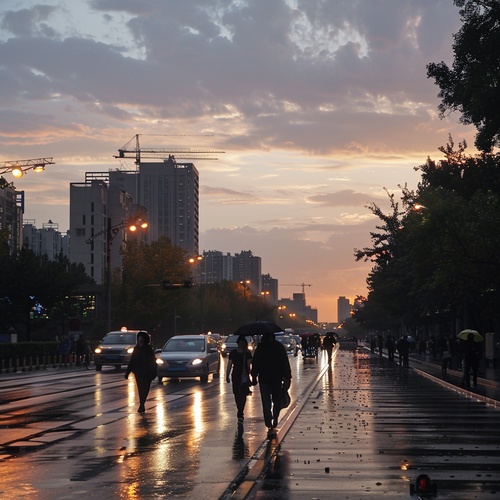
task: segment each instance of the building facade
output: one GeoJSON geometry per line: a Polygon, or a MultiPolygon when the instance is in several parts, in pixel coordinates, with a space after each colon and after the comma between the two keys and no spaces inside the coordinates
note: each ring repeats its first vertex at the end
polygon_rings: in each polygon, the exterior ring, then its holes
{"type": "Polygon", "coordinates": [[[20,250],[22,245],[22,224],[24,209],[24,191],[17,191],[15,187],[7,186],[3,186],[0,190],[0,230],[7,232],[7,241],[10,252],[20,250]]]}
{"type": "Polygon", "coordinates": [[[338,323],[341,323],[347,319],[351,317],[351,312],[352,306],[347,298],[343,296],[340,296],[337,301],[338,319],[338,323]]]}

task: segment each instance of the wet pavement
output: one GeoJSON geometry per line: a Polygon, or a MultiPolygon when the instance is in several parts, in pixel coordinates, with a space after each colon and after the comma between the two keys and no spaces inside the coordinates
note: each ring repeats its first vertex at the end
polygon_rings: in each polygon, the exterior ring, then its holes
{"type": "Polygon", "coordinates": [[[152,387],[145,416],[136,414],[136,391],[133,381],[123,381],[123,372],[74,372],[0,377],[0,497],[5,498],[174,498],[201,499],[258,498],[304,499],[411,498],[410,489],[420,474],[427,474],[437,488],[437,498],[456,499],[494,498],[500,494],[500,450],[497,370],[488,372],[489,380],[480,379],[476,392],[461,389],[459,372],[450,371],[443,381],[440,367],[425,359],[410,359],[410,370],[362,349],[337,351],[332,368],[326,367],[324,354],[316,361],[290,357],[293,375],[291,406],[281,413],[276,439],[268,440],[263,425],[258,387],[247,404],[244,432],[238,434],[232,393],[223,378],[202,385],[197,381],[169,381],[152,387]]]}
{"type": "MultiPolygon", "coordinates": [[[[332,368],[324,371],[304,403],[297,418],[283,435],[265,476],[255,483],[250,498],[316,499],[411,498],[410,491],[421,474],[426,474],[437,489],[436,497],[456,500],[500,497],[500,439],[498,431],[500,416],[497,409],[499,392],[495,381],[480,379],[476,392],[466,391],[460,387],[461,373],[452,371],[441,381],[441,367],[421,359],[412,359],[409,364],[418,368],[405,369],[366,350],[361,349],[354,351],[339,351],[332,368]]],[[[414,496],[428,498],[423,493],[414,496]]]]}

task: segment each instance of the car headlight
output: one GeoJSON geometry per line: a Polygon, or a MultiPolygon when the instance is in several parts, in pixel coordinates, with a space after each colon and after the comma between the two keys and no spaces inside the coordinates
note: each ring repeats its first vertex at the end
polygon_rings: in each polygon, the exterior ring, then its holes
{"type": "Polygon", "coordinates": [[[226,344],[225,343],[221,345],[221,349],[224,350],[226,349],[226,344]]]}
{"type": "Polygon", "coordinates": [[[132,353],[134,349],[133,347],[127,349],[127,354],[132,354],[132,353]]]}
{"type": "Polygon", "coordinates": [[[254,349],[252,345],[248,345],[248,350],[251,351],[254,349]]]}
{"type": "Polygon", "coordinates": [[[98,354],[102,353],[102,348],[98,347],[94,350],[94,353],[98,354]]]}
{"type": "Polygon", "coordinates": [[[198,358],[197,358],[192,361],[192,365],[195,366],[200,364],[204,361],[202,359],[198,358]]]}
{"type": "Polygon", "coordinates": [[[161,366],[162,364],[163,366],[164,362],[162,359],[158,358],[156,360],[156,364],[161,366]]]}

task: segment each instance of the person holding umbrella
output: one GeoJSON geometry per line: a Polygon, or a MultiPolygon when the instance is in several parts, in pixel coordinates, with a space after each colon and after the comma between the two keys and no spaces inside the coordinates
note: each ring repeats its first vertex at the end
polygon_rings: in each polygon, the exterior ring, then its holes
{"type": "Polygon", "coordinates": [[[276,341],[273,332],[265,332],[262,336],[261,341],[257,347],[253,356],[251,372],[254,384],[259,383],[265,425],[268,429],[268,437],[272,437],[275,433],[281,408],[282,391],[286,390],[290,387],[291,379],[291,370],[287,354],[285,348],[280,342],[276,341]]]}
{"type": "Polygon", "coordinates": [[[227,383],[232,382],[232,388],[237,410],[238,427],[242,427],[244,419],[244,412],[247,396],[252,394],[250,390],[251,381],[250,376],[250,368],[252,360],[252,355],[248,348],[248,343],[245,335],[240,335],[237,340],[238,348],[230,352],[226,373],[226,379],[227,383]]]}

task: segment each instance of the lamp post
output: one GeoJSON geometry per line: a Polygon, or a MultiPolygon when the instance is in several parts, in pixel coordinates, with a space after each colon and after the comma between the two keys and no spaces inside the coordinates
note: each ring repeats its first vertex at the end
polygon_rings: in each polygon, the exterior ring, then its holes
{"type": "Polygon", "coordinates": [[[204,289],[202,281],[201,272],[200,266],[203,259],[203,255],[198,255],[189,259],[189,263],[196,266],[194,274],[195,281],[199,284],[200,304],[200,333],[204,333],[204,306],[203,302],[204,296],[204,289]]]}
{"type": "Polygon", "coordinates": [[[107,217],[107,223],[106,228],[86,240],[86,244],[91,244],[95,239],[105,234],[106,234],[106,325],[107,331],[111,331],[111,256],[111,246],[113,240],[121,229],[127,228],[130,232],[136,232],[139,228],[144,230],[149,226],[145,218],[147,212],[144,207],[140,207],[140,209],[131,217],[113,225],[111,223],[111,217],[107,217]]]}
{"type": "Polygon", "coordinates": [[[242,284],[244,291],[244,298],[246,301],[246,291],[248,287],[249,289],[249,284],[252,282],[249,280],[243,280],[245,281],[240,281],[240,284],[242,284]]]}

